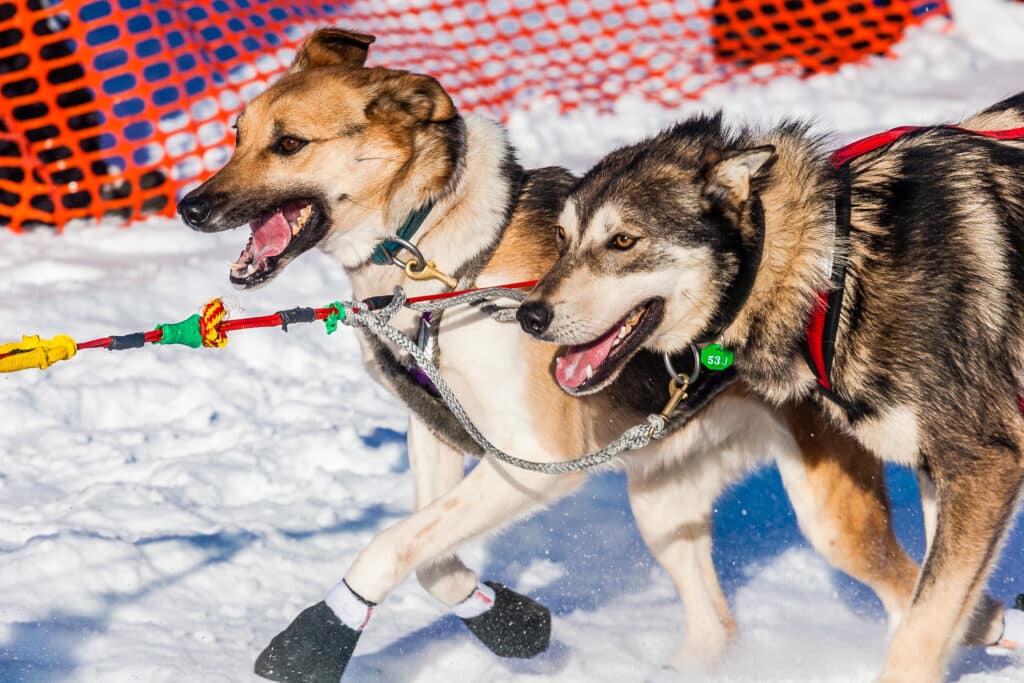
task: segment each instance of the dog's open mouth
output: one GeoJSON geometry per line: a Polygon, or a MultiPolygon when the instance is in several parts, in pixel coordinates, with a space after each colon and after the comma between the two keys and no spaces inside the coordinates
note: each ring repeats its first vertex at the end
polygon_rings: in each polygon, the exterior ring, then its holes
{"type": "Polygon", "coordinates": [[[322,236],[323,215],[314,200],[301,199],[289,202],[280,207],[276,207],[250,223],[251,235],[238,260],[230,265],[230,279],[233,284],[246,288],[255,286],[268,280],[289,260],[317,243],[322,236]]]}
{"type": "Polygon", "coordinates": [[[565,391],[571,394],[580,394],[600,386],[614,376],[617,370],[638,350],[645,339],[654,331],[661,319],[663,308],[663,299],[651,299],[633,309],[618,323],[607,332],[593,341],[582,345],[568,347],[562,355],[556,358],[555,371],[556,380],[565,391]]]}

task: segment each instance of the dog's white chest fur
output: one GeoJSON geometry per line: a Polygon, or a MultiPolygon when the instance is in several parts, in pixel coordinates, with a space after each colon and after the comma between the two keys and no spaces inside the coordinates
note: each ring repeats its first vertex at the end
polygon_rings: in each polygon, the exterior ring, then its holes
{"type": "Polygon", "coordinates": [[[523,425],[531,424],[529,389],[526,374],[521,370],[527,365],[522,346],[526,338],[515,322],[497,322],[476,307],[458,307],[447,310],[441,321],[438,339],[441,372],[478,428],[500,449],[514,451],[522,440],[523,425]]]}

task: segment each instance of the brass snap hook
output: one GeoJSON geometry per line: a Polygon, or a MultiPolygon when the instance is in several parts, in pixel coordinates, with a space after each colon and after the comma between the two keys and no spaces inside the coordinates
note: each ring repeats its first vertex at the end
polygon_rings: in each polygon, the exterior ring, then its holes
{"type": "Polygon", "coordinates": [[[669,385],[669,399],[660,415],[667,421],[680,403],[688,397],[688,387],[696,381],[700,374],[700,353],[696,346],[691,343],[690,348],[693,355],[694,365],[693,372],[687,377],[682,377],[674,367],[668,353],[663,354],[665,367],[671,377],[669,385]]]}
{"type": "Polygon", "coordinates": [[[404,266],[405,273],[411,279],[419,281],[432,279],[440,281],[450,289],[454,290],[457,285],[457,280],[444,272],[439,270],[434,262],[430,261],[426,261],[424,265],[420,265],[420,261],[414,257],[409,259],[404,266]]]}
{"type": "Polygon", "coordinates": [[[385,237],[385,241],[397,244],[404,250],[410,253],[411,257],[404,261],[386,250],[388,262],[401,268],[409,278],[417,281],[432,280],[440,281],[450,289],[455,289],[457,285],[457,280],[439,269],[433,261],[428,261],[418,247],[407,240],[396,235],[385,237]]]}
{"type": "Polygon", "coordinates": [[[686,399],[688,395],[689,380],[686,378],[682,378],[681,382],[675,378],[671,378],[669,385],[669,399],[660,414],[667,422],[671,415],[682,401],[686,399]]]}

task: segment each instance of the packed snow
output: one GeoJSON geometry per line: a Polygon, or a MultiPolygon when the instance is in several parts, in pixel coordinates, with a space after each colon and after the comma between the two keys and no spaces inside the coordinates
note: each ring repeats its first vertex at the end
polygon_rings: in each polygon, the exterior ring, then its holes
{"type": "MultiPolygon", "coordinates": [[[[0,681],[15,683],[248,682],[255,655],[302,607],[321,599],[371,537],[412,510],[403,407],[363,373],[355,339],[345,330],[328,338],[319,324],[233,334],[224,351],[155,347],[123,352],[89,351],[50,370],[0,375],[0,681]]],[[[675,590],[643,546],[629,512],[622,474],[596,474],[578,494],[465,549],[463,557],[484,576],[532,595],[554,611],[554,640],[550,651],[531,661],[497,660],[413,581],[406,582],[378,609],[344,681],[628,682],[645,680],[672,651],[684,628],[675,590]]],[[[720,88],[674,112],[626,97],[609,116],[586,111],[560,116],[546,104],[512,115],[509,127],[527,165],[564,164],[581,171],[603,153],[691,112],[722,106],[731,119],[770,123],[788,115],[811,116],[841,141],[897,125],[953,121],[1024,87],[1020,13],[987,0],[956,3],[989,13],[985,36],[933,26],[914,31],[897,49],[901,59],[843,68],[838,74],[744,89],[720,88]],[[1019,48],[1004,54],[990,48],[999,42],[1019,48]]],[[[266,289],[238,294],[227,284],[227,265],[242,246],[241,234],[199,235],[175,220],[154,219],[132,226],[73,226],[64,233],[0,234],[0,342],[67,332],[79,340],[146,329],[185,317],[214,296],[223,296],[234,315],[259,314],[297,305],[322,305],[350,294],[342,272],[320,253],[305,254],[266,289]]],[[[717,506],[715,559],[740,630],[728,660],[706,680],[868,682],[880,669],[888,634],[882,609],[869,590],[834,571],[801,539],[775,469],[764,469],[728,491],[717,506]]],[[[910,472],[889,471],[899,536],[918,558],[924,546],[916,487],[910,472]]],[[[957,657],[949,679],[973,683],[1023,681],[1024,667],[973,650],[957,657]]],[[[1024,590],[1024,532],[1013,533],[988,588],[1007,601],[1024,590]]]]}

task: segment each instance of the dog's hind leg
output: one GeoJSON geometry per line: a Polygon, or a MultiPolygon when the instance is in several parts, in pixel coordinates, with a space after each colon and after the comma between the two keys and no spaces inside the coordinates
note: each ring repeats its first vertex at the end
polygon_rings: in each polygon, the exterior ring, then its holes
{"type": "Polygon", "coordinates": [[[938,519],[938,515],[935,485],[930,474],[923,469],[919,469],[917,475],[922,511],[923,523],[925,532],[926,552],[933,544],[938,519]]]}
{"type": "Polygon", "coordinates": [[[705,667],[719,660],[735,633],[735,625],[712,562],[711,506],[720,489],[703,492],[694,478],[667,470],[659,470],[649,473],[638,469],[629,473],[629,499],[640,532],[652,554],[669,575],[683,603],[687,628],[685,641],[669,661],[669,665],[682,671],[695,666],[705,667]]]}
{"type": "MultiPolygon", "coordinates": [[[[975,430],[991,438],[985,443],[941,443],[942,454],[928,459],[936,486],[938,517],[934,541],[928,553],[911,606],[898,628],[892,641],[880,683],[924,683],[941,681],[950,652],[967,628],[981,597],[989,571],[996,560],[1001,541],[1012,518],[1023,478],[1021,456],[1024,437],[997,437],[998,424],[994,418],[986,430],[975,430]]],[[[924,441],[928,452],[940,442],[937,438],[924,441]]]]}
{"type": "MultiPolygon", "coordinates": [[[[1002,636],[1004,622],[1004,609],[1002,603],[985,594],[980,600],[963,635],[961,644],[965,646],[991,646],[1002,636]]],[[[935,485],[930,474],[922,468],[917,475],[919,486],[926,540],[926,551],[930,548],[934,540],[938,515],[935,485]]]]}
{"type": "Polygon", "coordinates": [[[778,467],[802,532],[820,554],[834,566],[872,588],[887,611],[891,628],[895,628],[910,602],[919,571],[918,566],[897,540],[892,527],[891,512],[882,462],[851,437],[830,426],[812,406],[801,404],[787,407],[785,416],[799,448],[792,455],[778,457],[778,467]]]}
{"type": "MultiPolygon", "coordinates": [[[[815,548],[834,566],[872,588],[883,604],[889,617],[890,632],[894,632],[910,603],[919,573],[919,566],[905,551],[893,533],[890,504],[885,484],[883,463],[852,438],[835,430],[818,413],[802,405],[786,409],[787,419],[800,449],[794,457],[778,459],[779,469],[802,531],[815,548]]],[[[992,645],[1001,636],[1003,622],[1003,606],[985,594],[980,601],[963,636],[962,644],[968,646],[992,645]]],[[[934,537],[937,514],[934,484],[928,474],[922,471],[918,476],[928,548],[934,537]]]]}

